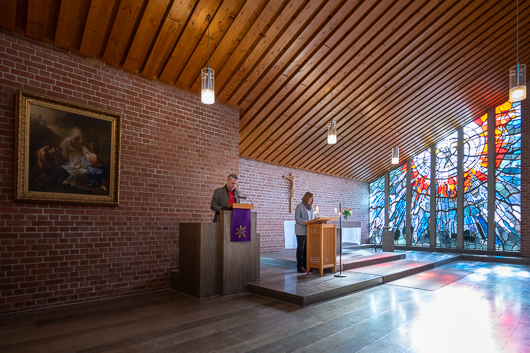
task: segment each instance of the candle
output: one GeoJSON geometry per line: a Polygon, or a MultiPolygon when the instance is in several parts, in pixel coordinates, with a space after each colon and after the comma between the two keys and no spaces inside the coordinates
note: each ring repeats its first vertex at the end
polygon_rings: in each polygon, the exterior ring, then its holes
{"type": "Polygon", "coordinates": [[[334,214],[337,215],[337,208],[334,208],[334,214]]]}
{"type": "Polygon", "coordinates": [[[317,205],[315,208],[315,212],[318,213],[319,212],[319,208],[317,205]]]}

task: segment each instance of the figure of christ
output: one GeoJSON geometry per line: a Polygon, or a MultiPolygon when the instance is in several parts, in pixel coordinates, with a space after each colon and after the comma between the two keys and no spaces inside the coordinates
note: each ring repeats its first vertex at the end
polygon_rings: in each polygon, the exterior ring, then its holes
{"type": "Polygon", "coordinates": [[[287,179],[291,182],[290,193],[290,213],[293,213],[293,207],[292,203],[294,195],[295,189],[295,181],[299,179],[292,174],[292,171],[289,176],[284,175],[283,178],[287,179]]]}

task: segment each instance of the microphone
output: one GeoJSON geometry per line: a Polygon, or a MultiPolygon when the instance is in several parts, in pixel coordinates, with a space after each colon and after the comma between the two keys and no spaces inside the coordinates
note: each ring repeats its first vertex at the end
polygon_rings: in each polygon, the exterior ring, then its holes
{"type": "Polygon", "coordinates": [[[245,200],[248,199],[253,206],[253,202],[250,197],[244,194],[240,191],[239,192],[239,199],[245,200]]]}

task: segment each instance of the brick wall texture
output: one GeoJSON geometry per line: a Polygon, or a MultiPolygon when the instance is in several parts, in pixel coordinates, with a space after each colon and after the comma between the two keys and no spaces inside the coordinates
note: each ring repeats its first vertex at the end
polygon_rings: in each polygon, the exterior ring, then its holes
{"type": "Polygon", "coordinates": [[[369,206],[369,184],[353,180],[313,173],[302,170],[266,163],[240,157],[240,175],[239,190],[251,198],[255,206],[258,222],[257,229],[261,237],[261,252],[284,250],[284,221],[294,219],[294,210],[308,190],[314,194],[314,205],[318,206],[321,216],[333,216],[335,207],[339,208],[339,202],[345,207],[352,208],[352,220],[362,221],[363,226],[361,237],[366,243],[368,238],[369,206]],[[292,200],[293,206],[293,213],[290,213],[289,201],[291,186],[290,181],[282,176],[290,176],[291,172],[296,178],[294,195],[292,200]]]}
{"type": "Polygon", "coordinates": [[[111,68],[102,63],[54,50],[0,32],[0,272],[0,312],[20,310],[165,288],[169,286],[169,271],[178,264],[178,223],[183,222],[210,222],[213,214],[209,208],[213,188],[223,185],[228,173],[238,173],[239,157],[238,135],[240,114],[237,109],[219,104],[208,106],[200,104],[200,96],[111,68]],[[15,93],[17,89],[28,91],[122,114],[120,203],[118,207],[84,205],[13,202],[15,93]]]}

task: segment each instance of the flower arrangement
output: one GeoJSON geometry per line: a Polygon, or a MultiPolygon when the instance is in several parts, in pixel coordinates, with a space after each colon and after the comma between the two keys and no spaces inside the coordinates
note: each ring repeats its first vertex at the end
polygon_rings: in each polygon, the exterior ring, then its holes
{"type": "Polygon", "coordinates": [[[352,210],[351,208],[342,208],[342,211],[341,212],[344,217],[344,218],[347,222],[350,216],[351,218],[352,210]]]}

